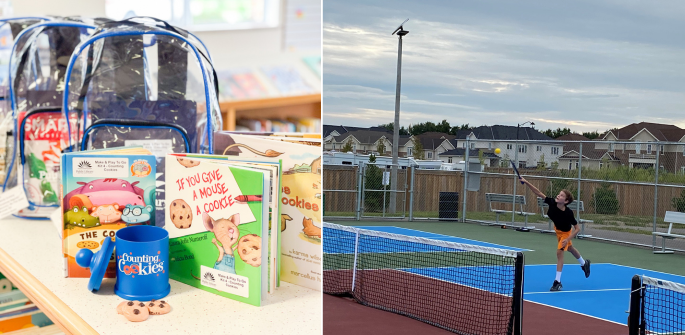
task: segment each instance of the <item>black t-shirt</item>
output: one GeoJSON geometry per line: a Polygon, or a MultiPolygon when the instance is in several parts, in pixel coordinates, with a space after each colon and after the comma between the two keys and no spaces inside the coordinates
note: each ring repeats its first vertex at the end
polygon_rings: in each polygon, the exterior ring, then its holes
{"type": "Polygon", "coordinates": [[[563,211],[558,208],[554,198],[546,197],[544,202],[549,205],[549,208],[547,214],[549,218],[553,221],[556,228],[557,229],[564,232],[570,231],[573,225],[574,226],[578,224],[571,209],[567,207],[563,211]]]}

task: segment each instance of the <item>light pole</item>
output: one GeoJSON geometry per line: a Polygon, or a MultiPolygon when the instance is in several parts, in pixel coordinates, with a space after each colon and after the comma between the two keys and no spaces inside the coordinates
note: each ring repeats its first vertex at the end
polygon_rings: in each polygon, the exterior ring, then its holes
{"type": "MultiPolygon", "coordinates": [[[[519,148],[519,132],[520,126],[524,125],[529,124],[532,126],[536,125],[533,123],[535,122],[527,121],[526,122],[518,124],[517,123],[516,140],[515,163],[516,166],[520,165],[519,164],[518,158],[519,148]]],[[[516,198],[518,179],[515,175],[514,178],[514,184],[513,189],[514,199],[512,205],[512,225],[514,222],[515,215],[514,217],[514,215],[516,210],[515,206],[516,202],[515,203],[516,198]]]]}
{"type": "Polygon", "coordinates": [[[389,204],[390,208],[390,213],[394,214],[396,210],[397,180],[399,141],[399,131],[400,127],[399,123],[400,117],[400,103],[401,81],[401,69],[402,47],[402,37],[408,34],[409,32],[403,29],[403,25],[409,20],[407,18],[391,35],[398,34],[398,51],[397,74],[396,90],[395,111],[395,116],[393,130],[392,166],[391,179],[391,191],[389,204]]]}

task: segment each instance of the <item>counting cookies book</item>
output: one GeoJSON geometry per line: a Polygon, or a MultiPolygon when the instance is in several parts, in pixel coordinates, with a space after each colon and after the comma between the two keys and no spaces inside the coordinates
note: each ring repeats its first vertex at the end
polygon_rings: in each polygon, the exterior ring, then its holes
{"type": "Polygon", "coordinates": [[[271,177],[269,171],[230,164],[224,161],[192,158],[186,155],[170,154],[166,156],[165,192],[167,200],[165,204],[165,229],[169,232],[170,244],[169,266],[170,278],[212,293],[257,306],[262,304],[268,289],[268,232],[271,177]]]}
{"type": "MultiPolygon", "coordinates": [[[[154,224],[155,212],[154,206],[156,182],[156,161],[151,152],[143,148],[131,147],[131,148],[112,150],[96,150],[62,154],[61,160],[62,169],[61,210],[63,220],[63,248],[65,277],[90,277],[90,270],[79,266],[74,258],[80,249],[87,248],[97,253],[106,238],[113,238],[119,229],[131,225],[154,224]]],[[[112,258],[105,274],[105,278],[114,278],[116,272],[115,263],[112,258]]]]}
{"type": "Polygon", "coordinates": [[[256,136],[226,132],[217,132],[214,138],[214,153],[223,155],[264,160],[282,161],[281,192],[279,200],[281,206],[280,223],[281,228],[280,247],[280,279],[298,285],[314,289],[321,290],[322,277],[321,270],[322,253],[321,248],[321,224],[322,220],[321,197],[321,148],[314,139],[302,139],[303,143],[296,143],[289,141],[283,141],[281,136],[256,136]]]}

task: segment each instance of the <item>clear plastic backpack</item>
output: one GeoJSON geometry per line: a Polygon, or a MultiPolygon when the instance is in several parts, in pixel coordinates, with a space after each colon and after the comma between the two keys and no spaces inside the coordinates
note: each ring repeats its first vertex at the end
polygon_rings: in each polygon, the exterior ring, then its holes
{"type": "Polygon", "coordinates": [[[97,31],[76,49],[69,63],[63,106],[70,130],[62,134],[68,136],[69,150],[86,150],[130,146],[143,146],[157,155],[158,185],[155,204],[157,210],[156,221],[159,226],[164,225],[164,175],[164,156],[168,153],[213,153],[213,132],[223,128],[218,101],[218,87],[215,73],[209,53],[200,40],[190,33],[160,20],[149,18],[136,17],[127,20],[111,22],[99,26],[97,31]]]}
{"type": "MultiPolygon", "coordinates": [[[[17,181],[24,190],[29,202],[29,208],[20,211],[17,215],[23,217],[47,218],[59,205],[60,175],[60,155],[66,144],[64,133],[68,128],[62,112],[63,95],[68,64],[74,49],[94,31],[97,23],[105,21],[79,18],[56,18],[50,21],[35,24],[25,29],[17,38],[14,44],[10,61],[10,77],[9,95],[14,121],[15,144],[13,158],[17,165],[17,181]]],[[[9,178],[4,187],[11,187],[15,181],[9,178]]],[[[9,170],[15,168],[11,162],[9,170]]]]}
{"type": "Polygon", "coordinates": [[[17,17],[15,18],[0,19],[0,185],[1,187],[6,179],[9,165],[11,163],[13,143],[13,121],[9,97],[9,64],[13,45],[16,38],[23,30],[32,25],[41,22],[49,21],[51,18],[35,17],[17,17]]]}

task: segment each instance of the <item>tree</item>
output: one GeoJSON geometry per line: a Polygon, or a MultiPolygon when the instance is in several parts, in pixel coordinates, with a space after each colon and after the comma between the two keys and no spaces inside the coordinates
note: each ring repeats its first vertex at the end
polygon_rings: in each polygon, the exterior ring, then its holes
{"type": "Polygon", "coordinates": [[[591,204],[594,208],[597,214],[617,214],[619,209],[619,203],[615,191],[611,187],[611,183],[602,183],[600,188],[596,189],[595,193],[592,195],[591,204]]]}
{"type": "Polygon", "coordinates": [[[600,137],[600,134],[596,131],[592,132],[583,132],[582,135],[587,138],[590,139],[595,139],[600,137]]]}
{"type": "MultiPolygon", "coordinates": [[[[394,123],[390,123],[386,124],[381,124],[377,127],[380,127],[385,128],[391,132],[394,132],[394,123]]],[[[401,126],[399,133],[401,135],[410,135],[407,129],[406,130],[404,126],[401,126]]]]}
{"type": "Polygon", "coordinates": [[[538,168],[539,170],[543,170],[546,169],[545,155],[543,154],[542,153],[538,162],[538,168]]]}
{"type": "MultiPolygon", "coordinates": [[[[367,212],[381,212],[383,207],[384,192],[372,191],[371,190],[384,190],[383,179],[383,171],[378,166],[374,164],[376,162],[376,158],[373,154],[369,156],[369,164],[365,165],[365,176],[364,189],[370,191],[365,191],[364,198],[364,210],[367,212]]],[[[385,200],[386,208],[390,198],[386,193],[385,200]]]]}
{"type": "Polygon", "coordinates": [[[450,129],[449,133],[452,135],[457,135],[457,132],[461,130],[466,130],[470,129],[470,128],[469,124],[463,124],[460,126],[455,126],[450,129]]]}
{"type": "Polygon", "coordinates": [[[348,141],[347,140],[341,149],[341,152],[345,153],[350,152],[353,150],[352,142],[353,141],[349,140],[348,141]]]}
{"type": "Polygon", "coordinates": [[[413,158],[417,160],[421,160],[424,159],[424,150],[422,144],[420,140],[416,138],[412,138],[413,146],[413,150],[412,154],[413,158]]]}
{"type": "Polygon", "coordinates": [[[683,190],[680,195],[680,197],[676,197],[672,198],[672,204],[676,211],[681,212],[685,212],[685,190],[683,190]]]}
{"type": "Polygon", "coordinates": [[[543,134],[555,139],[564,135],[572,134],[570,128],[557,128],[556,130],[548,129],[543,132],[543,134]]]}
{"type": "MultiPolygon", "coordinates": [[[[377,151],[379,154],[380,155],[384,155],[385,153],[386,148],[384,144],[384,142],[381,138],[379,141],[377,145],[377,151]]],[[[375,161],[375,158],[374,159],[375,161]]]]}

